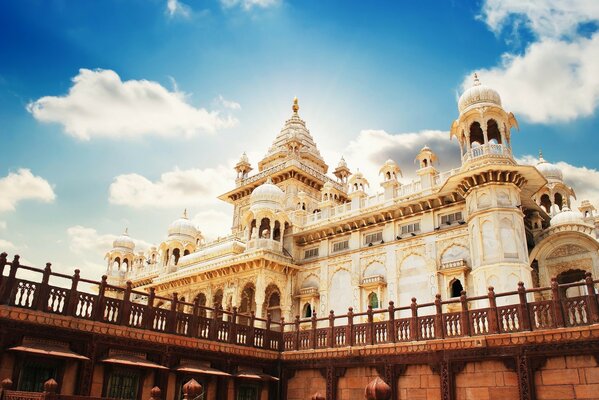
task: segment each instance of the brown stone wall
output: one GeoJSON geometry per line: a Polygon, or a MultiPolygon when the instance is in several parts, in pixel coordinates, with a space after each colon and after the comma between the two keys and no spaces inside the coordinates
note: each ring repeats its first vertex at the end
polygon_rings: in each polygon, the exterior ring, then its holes
{"type": "Polygon", "coordinates": [[[440,379],[439,375],[434,373],[428,365],[412,365],[407,367],[405,371],[398,379],[398,383],[397,387],[398,393],[398,399],[421,400],[440,400],[441,396],[440,387],[440,379]]]}
{"type": "Polygon", "coordinates": [[[371,367],[360,367],[356,368],[348,368],[345,373],[345,375],[338,380],[337,393],[337,400],[348,400],[363,399],[365,388],[371,380],[379,376],[375,368],[371,367]]]}
{"type": "Polygon", "coordinates": [[[287,396],[287,400],[305,400],[310,398],[315,392],[319,392],[324,395],[326,395],[326,381],[322,376],[318,370],[300,370],[295,373],[295,376],[288,381],[287,396]]]}
{"type": "Polygon", "coordinates": [[[507,400],[519,400],[518,381],[517,373],[507,368],[505,364],[500,361],[489,360],[487,361],[467,363],[463,370],[455,376],[456,396],[456,400],[491,400],[496,399],[507,400]]]}
{"type": "Polygon", "coordinates": [[[91,391],[90,395],[93,397],[102,397],[103,391],[103,387],[104,369],[103,364],[99,363],[94,366],[92,382],[91,391]]]}
{"type": "Polygon", "coordinates": [[[552,399],[566,400],[571,399],[599,399],[599,368],[595,359],[593,356],[566,356],[549,358],[545,364],[535,374],[535,382],[537,399],[541,400],[552,399]]]}

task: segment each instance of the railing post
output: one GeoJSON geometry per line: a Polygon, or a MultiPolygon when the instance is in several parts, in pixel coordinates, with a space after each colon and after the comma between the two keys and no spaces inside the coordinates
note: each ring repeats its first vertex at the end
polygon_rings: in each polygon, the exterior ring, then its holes
{"type": "Polygon", "coordinates": [[[294,331],[295,337],[295,342],[294,344],[295,350],[299,350],[300,348],[300,319],[299,315],[296,315],[295,320],[295,333],[294,331]]]}
{"type": "Polygon", "coordinates": [[[44,270],[41,283],[37,292],[36,300],[35,309],[41,311],[46,311],[47,307],[49,290],[49,280],[51,273],[51,263],[46,263],[46,266],[44,270]]]}
{"type": "Polygon", "coordinates": [[[351,346],[353,346],[355,342],[354,332],[353,325],[353,307],[349,307],[348,310],[347,316],[348,322],[346,334],[346,345],[351,346]]]}
{"type": "Polygon", "coordinates": [[[217,333],[219,329],[219,308],[218,303],[214,305],[213,313],[208,335],[209,339],[214,341],[218,339],[217,334],[217,333]]]}
{"type": "Polygon", "coordinates": [[[489,286],[488,289],[489,312],[488,315],[488,328],[490,333],[500,333],[499,324],[499,319],[494,288],[493,286],[489,286]]]}
{"type": "MultiPolygon", "coordinates": [[[[11,379],[9,378],[4,378],[0,383],[0,389],[5,390],[11,390],[13,385],[13,383],[11,379]]],[[[4,254],[6,254],[5,252],[4,254]]]]}
{"type": "Polygon", "coordinates": [[[590,316],[590,322],[595,323],[599,322],[599,307],[596,294],[595,287],[593,281],[592,275],[589,271],[585,275],[585,279],[587,290],[588,299],[590,316]]]}
{"type": "Polygon", "coordinates": [[[77,289],[80,278],[80,270],[75,268],[74,274],[72,278],[72,284],[69,293],[69,298],[67,304],[66,310],[65,311],[65,315],[69,316],[73,316],[75,314],[78,302],[78,293],[77,289]]]}
{"type": "Polygon", "coordinates": [[[194,300],[193,304],[192,313],[189,320],[189,325],[187,333],[187,336],[192,337],[193,337],[197,336],[199,323],[199,311],[200,307],[199,303],[199,299],[197,296],[194,300]]]}
{"type": "Polygon", "coordinates": [[[155,287],[154,289],[153,287],[149,289],[149,292],[147,300],[145,320],[145,325],[146,329],[152,329],[154,325],[154,315],[155,315],[154,311],[155,291],[155,287]]]}
{"type": "Polygon", "coordinates": [[[104,317],[104,304],[105,292],[107,284],[107,275],[102,275],[101,280],[99,287],[96,307],[95,307],[93,319],[96,321],[103,321],[104,317]]]}
{"type": "Polygon", "coordinates": [[[178,297],[178,293],[174,292],[172,295],[171,303],[170,308],[166,330],[167,332],[172,333],[176,333],[177,327],[177,319],[178,297]]]}
{"type": "MultiPolygon", "coordinates": [[[[281,316],[280,323],[280,334],[278,344],[278,348],[280,352],[283,352],[285,343],[284,341],[285,329],[285,320],[283,316],[281,316]]],[[[265,332],[264,343],[264,348],[266,349],[270,348],[270,337],[267,337],[265,332]]]]}
{"type": "MultiPolygon", "coordinates": [[[[248,332],[248,336],[247,340],[248,344],[249,345],[253,347],[255,346],[254,339],[255,341],[255,312],[251,310],[250,315],[250,323],[248,332]]],[[[264,341],[266,344],[266,339],[267,335],[265,329],[264,337],[264,341]]]]}
{"type": "Polygon", "coordinates": [[[375,341],[374,326],[373,314],[373,310],[371,305],[369,305],[367,311],[367,322],[366,341],[367,344],[373,345],[375,341]]]}
{"type": "Polygon", "coordinates": [[[57,398],[57,394],[58,384],[54,379],[50,378],[50,379],[44,382],[43,386],[44,392],[43,390],[43,395],[45,400],[52,400],[57,398]]]}
{"type": "Polygon", "coordinates": [[[238,311],[237,306],[234,306],[232,310],[232,315],[231,320],[229,323],[229,334],[228,332],[229,339],[229,343],[237,344],[236,330],[237,318],[237,313],[238,311]]]}
{"type": "Polygon", "coordinates": [[[551,285],[553,306],[554,310],[556,327],[564,327],[564,319],[563,306],[561,297],[561,293],[559,289],[559,285],[555,277],[551,279],[551,285]]]}
{"type": "Polygon", "coordinates": [[[519,307],[520,309],[521,327],[522,330],[531,330],[530,315],[524,284],[521,280],[518,284],[518,292],[520,304],[519,307]]]}
{"type": "Polygon", "coordinates": [[[15,255],[11,264],[8,277],[5,281],[3,293],[1,293],[0,304],[10,304],[12,296],[12,293],[16,290],[15,286],[16,278],[16,274],[19,267],[19,260],[20,256],[15,255]]]}
{"type": "Polygon", "coordinates": [[[317,323],[316,318],[317,320],[316,313],[314,312],[312,313],[311,322],[311,348],[316,350],[317,346],[316,335],[317,327],[317,323]]]}
{"type": "Polygon", "coordinates": [[[3,275],[5,265],[7,265],[7,254],[6,252],[2,252],[1,254],[0,252],[0,304],[3,304],[3,298],[5,279],[3,275]]]}
{"type": "Polygon", "coordinates": [[[412,315],[410,321],[410,340],[415,341],[419,340],[418,325],[418,321],[417,300],[414,296],[411,300],[411,311],[412,315]]]}
{"type": "Polygon", "coordinates": [[[330,348],[334,348],[335,346],[335,331],[334,322],[335,318],[334,311],[330,309],[329,318],[328,316],[329,321],[329,325],[328,340],[327,347],[330,348]]]}
{"type": "Polygon", "coordinates": [[[155,386],[151,389],[150,394],[151,396],[149,400],[161,400],[161,391],[159,387],[157,386],[155,386]]]}
{"type": "Polygon", "coordinates": [[[119,325],[124,325],[129,326],[130,306],[130,300],[132,288],[132,282],[127,280],[126,286],[123,297],[121,313],[119,315],[119,325]]]}
{"type": "Polygon", "coordinates": [[[471,336],[471,330],[469,318],[468,305],[466,291],[462,290],[460,295],[461,311],[460,321],[461,323],[461,330],[462,336],[471,336]]]}
{"type": "Polygon", "coordinates": [[[444,337],[443,326],[443,317],[441,300],[441,296],[440,294],[436,294],[435,299],[435,306],[436,310],[435,319],[435,338],[440,339],[444,337]]]}
{"type": "Polygon", "coordinates": [[[388,312],[387,330],[387,334],[388,342],[392,343],[396,342],[395,321],[395,312],[394,303],[393,301],[389,301],[388,312]]]}

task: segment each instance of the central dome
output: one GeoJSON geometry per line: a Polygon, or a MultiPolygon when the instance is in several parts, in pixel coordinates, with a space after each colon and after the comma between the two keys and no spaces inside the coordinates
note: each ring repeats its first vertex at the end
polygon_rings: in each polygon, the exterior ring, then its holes
{"type": "Polygon", "coordinates": [[[558,180],[563,181],[563,174],[560,168],[553,164],[546,161],[543,157],[541,152],[539,156],[539,161],[536,165],[536,167],[546,179],[551,180],[558,180]]]}
{"type": "Polygon", "coordinates": [[[252,208],[264,207],[278,209],[282,208],[285,197],[285,193],[277,186],[273,184],[269,177],[267,181],[253,190],[250,197],[250,203],[252,208]]]}
{"type": "Polygon", "coordinates": [[[458,103],[458,109],[460,114],[468,110],[471,106],[478,105],[490,105],[501,106],[502,105],[499,93],[495,90],[487,86],[481,84],[476,74],[475,73],[474,85],[463,93],[460,97],[458,103]]]}
{"type": "Polygon", "coordinates": [[[583,216],[580,212],[572,210],[568,207],[564,206],[561,212],[555,215],[550,221],[550,225],[555,226],[565,224],[584,224],[583,216]]]}
{"type": "Polygon", "coordinates": [[[196,226],[188,219],[187,215],[187,211],[185,210],[182,216],[171,223],[168,228],[168,235],[171,236],[178,235],[182,235],[189,236],[195,239],[198,236],[199,232],[196,226]]]}
{"type": "Polygon", "coordinates": [[[116,238],[113,242],[113,248],[121,248],[128,249],[132,251],[134,250],[135,246],[135,244],[133,240],[129,237],[127,228],[124,232],[124,233],[116,238]]]}

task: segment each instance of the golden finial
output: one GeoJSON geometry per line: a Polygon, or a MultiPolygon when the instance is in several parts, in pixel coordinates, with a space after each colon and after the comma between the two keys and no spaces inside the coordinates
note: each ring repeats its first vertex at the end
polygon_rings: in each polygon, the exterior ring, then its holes
{"type": "Polygon", "coordinates": [[[477,73],[474,73],[474,86],[477,86],[481,84],[479,79],[477,73]]]}
{"type": "Polygon", "coordinates": [[[299,109],[298,100],[298,98],[296,97],[294,97],[292,109],[294,113],[297,113],[299,109]]]}

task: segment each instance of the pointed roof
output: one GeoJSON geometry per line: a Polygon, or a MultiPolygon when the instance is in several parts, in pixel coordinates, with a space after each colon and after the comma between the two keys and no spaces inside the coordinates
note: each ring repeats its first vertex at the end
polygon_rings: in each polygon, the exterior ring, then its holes
{"type": "Polygon", "coordinates": [[[306,127],[305,121],[300,118],[298,113],[299,109],[298,99],[294,98],[292,109],[293,112],[291,118],[286,121],[280,132],[276,137],[269,149],[266,155],[258,164],[260,171],[275,165],[279,163],[281,159],[297,153],[301,159],[308,161],[311,166],[314,167],[322,173],[326,173],[328,169],[327,165],[324,161],[309,131],[306,127]]]}

